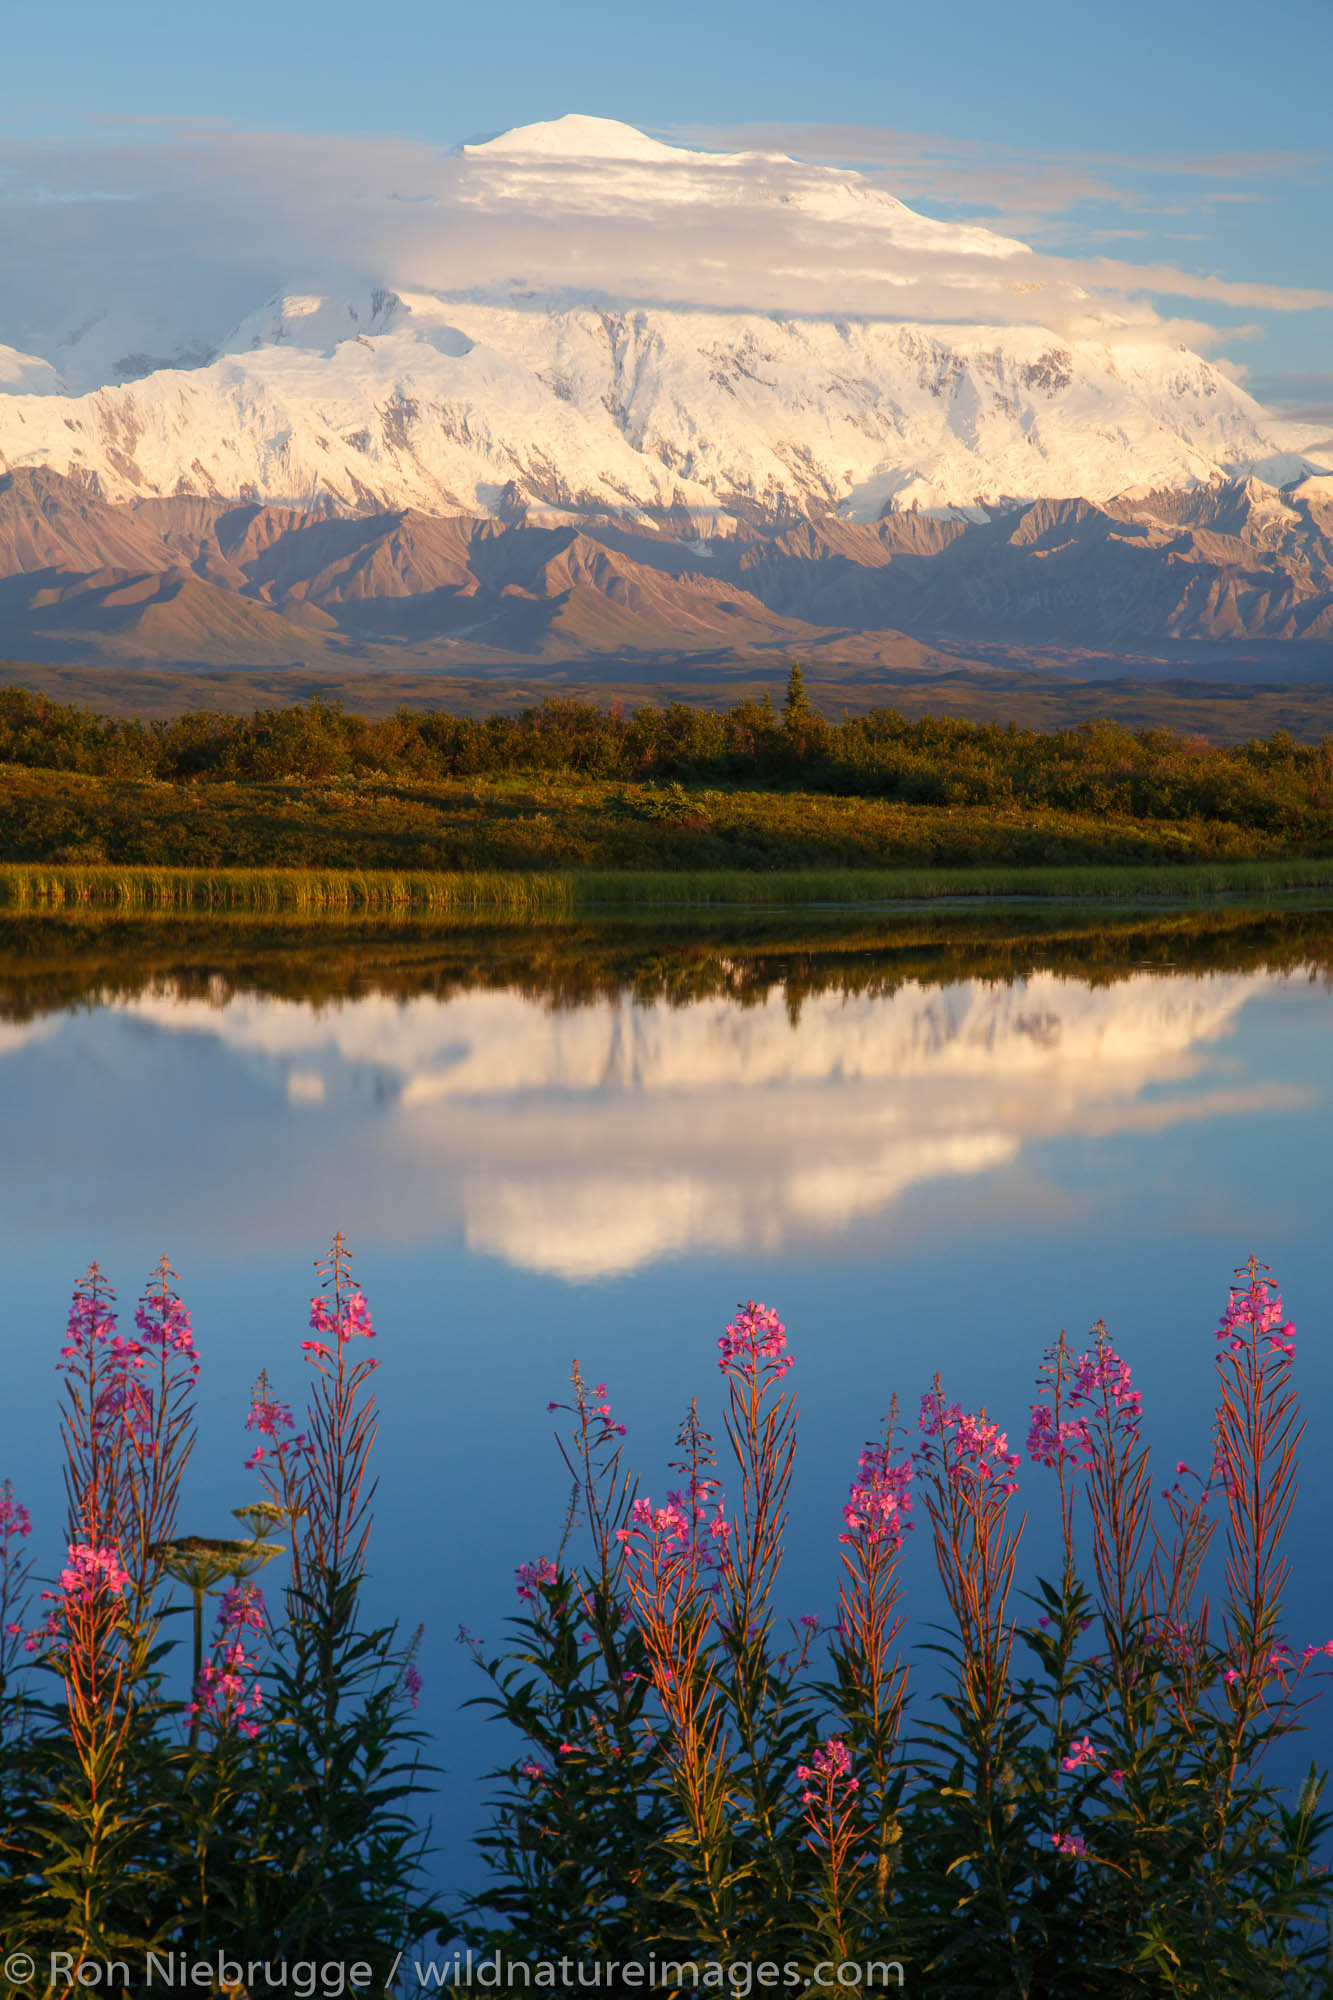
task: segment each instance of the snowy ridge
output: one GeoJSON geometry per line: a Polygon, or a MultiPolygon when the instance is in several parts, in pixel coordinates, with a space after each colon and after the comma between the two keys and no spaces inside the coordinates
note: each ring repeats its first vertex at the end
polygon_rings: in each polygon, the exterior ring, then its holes
{"type": "Polygon", "coordinates": [[[836,513],[865,522],[896,508],[965,508],[1076,494],[1101,501],[1134,485],[1161,487],[1212,481],[1272,456],[1261,409],[1196,355],[1089,341],[1064,342],[1038,328],[965,328],[565,306],[538,309],[393,294],[352,301],[276,299],[234,331],[230,351],[205,368],[166,371],[74,399],[50,394],[0,397],[0,464],[93,477],[107,499],[196,494],[357,511],[369,505],[488,516],[523,506],[565,515],[612,513],[643,521],[689,512],[717,531],[732,517],[780,520],[836,513]]]}

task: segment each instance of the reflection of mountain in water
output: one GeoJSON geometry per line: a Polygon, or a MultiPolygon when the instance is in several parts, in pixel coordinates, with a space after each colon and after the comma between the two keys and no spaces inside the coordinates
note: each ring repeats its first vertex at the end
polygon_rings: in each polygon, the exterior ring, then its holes
{"type": "MultiPolygon", "coordinates": [[[[1141,1129],[1305,1102],[1301,1092],[1207,1077],[1210,1060],[1250,999],[1283,991],[1286,981],[1265,973],[1165,977],[1141,972],[1107,988],[1044,973],[1018,983],[907,984],[889,995],[812,995],[794,1024],[781,991],[743,1009],[720,998],[685,1007],[620,999],[560,1010],[508,992],[473,992],[449,1000],[370,997],[320,1011],[300,1002],[243,996],[218,1003],[161,995],[116,1002],[92,1017],[68,1017],[40,1044],[55,1077],[112,1065],[135,1102],[149,1097],[165,1046],[226,1064],[227,1118],[263,1120],[262,1144],[216,1148],[191,1163],[188,1207],[263,1237],[345,1212],[350,1190],[366,1226],[414,1240],[455,1225],[473,1248],[576,1281],[625,1271],[677,1250],[776,1245],[799,1234],[836,1235],[933,1178],[984,1175],[1036,1140],[1141,1129]],[[249,1158],[243,1190],[226,1179],[230,1153],[249,1158]]],[[[54,1106],[53,1129],[70,1130],[74,1110],[54,1106]]],[[[121,1147],[152,1140],[121,1131],[121,1147]]]]}

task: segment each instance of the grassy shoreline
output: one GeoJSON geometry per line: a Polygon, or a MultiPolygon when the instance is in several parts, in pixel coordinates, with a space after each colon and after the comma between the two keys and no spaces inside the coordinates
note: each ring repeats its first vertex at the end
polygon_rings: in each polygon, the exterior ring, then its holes
{"type": "Polygon", "coordinates": [[[600,910],[914,903],[989,898],[1150,903],[1189,902],[1220,896],[1266,896],[1303,891],[1333,891],[1333,857],[1235,862],[798,869],[455,871],[294,868],[198,868],[143,865],[20,863],[0,864],[0,908],[17,914],[85,908],[125,911],[242,911],[340,915],[352,911],[425,911],[441,915],[489,911],[522,918],[571,916],[600,910]]]}

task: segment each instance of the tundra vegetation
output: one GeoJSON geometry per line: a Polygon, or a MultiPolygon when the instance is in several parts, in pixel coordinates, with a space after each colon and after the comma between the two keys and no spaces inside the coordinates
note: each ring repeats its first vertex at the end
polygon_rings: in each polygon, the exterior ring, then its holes
{"type": "Polygon", "coordinates": [[[1057,1337],[1040,1359],[1023,1448],[935,1377],[909,1427],[895,1402],[849,1472],[841,1517],[812,1527],[829,1541],[827,1604],[791,1618],[782,1579],[798,1433],[796,1357],[775,1309],[748,1300],[719,1338],[720,1422],[691,1403],[665,1490],[635,1480],[612,1394],[574,1366],[568,1398],[551,1404],[573,1493],[562,1531],[516,1566],[516,1618],[496,1650],[475,1642],[482,1709],[500,1721],[481,1890],[444,1908],[423,1889],[425,1849],[412,1806],[424,1784],[413,1646],[362,1620],[374,1491],[373,1323],[341,1237],[333,1240],[302,1347],[309,1392],[301,1419],[261,1377],[247,1418],[256,1486],[233,1539],[183,1533],[180,1493],[195,1434],[200,1362],[189,1317],[164,1259],[123,1336],[107,1281],[96,1266],[77,1288],[60,1359],[68,1515],[54,1577],[33,1596],[27,1509],[6,1489],[0,1511],[3,1623],[0,1926],[7,1949],[58,1942],[88,1964],[156,1949],[367,1962],[381,1987],[402,1944],[425,1938],[521,1960],[774,1962],[812,1979],[816,1965],[901,1962],[910,1987],[949,1994],[1310,1996],[1330,1993],[1328,1832],[1318,1768],[1289,1783],[1290,1755],[1333,1661],[1333,1640],[1289,1631],[1287,1530],[1299,1496],[1296,1334],[1268,1272],[1251,1260],[1198,1351],[1213,1410],[1194,1466],[1155,1467],[1130,1366],[1100,1323],[1083,1343],[1057,1337]],[[933,1686],[911,1661],[903,1549],[921,1529],[945,1606],[933,1686]],[[1022,1577],[1024,1523],[1034,1507],[1058,1523],[1056,1574],[1022,1577]],[[173,1610],[189,1611],[188,1676],[173,1669],[173,1610]],[[266,1599],[256,1578],[273,1561],[286,1581],[266,1599]]]}
{"type": "Polygon", "coordinates": [[[832,723],[813,705],[795,668],[781,709],[750,699],[722,712],[683,703],[625,711],[558,699],[513,716],[473,717],[427,709],[366,718],[321,701],[238,716],[205,711],[152,722],[104,717],[18,689],[0,689],[0,861],[65,865],[537,873],[554,870],[958,869],[1277,862],[1333,856],[1333,740],[1303,745],[1287,734],[1222,747],[1163,728],[1133,730],[1096,720],[1052,733],[928,716],[911,722],[889,708],[832,723]]]}

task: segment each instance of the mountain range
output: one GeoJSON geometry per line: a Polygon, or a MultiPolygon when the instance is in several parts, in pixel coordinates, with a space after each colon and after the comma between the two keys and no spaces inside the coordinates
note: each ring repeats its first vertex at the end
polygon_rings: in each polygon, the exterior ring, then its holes
{"type": "Polygon", "coordinates": [[[42,351],[0,348],[0,651],[43,662],[494,667],[585,662],[742,661],[777,654],[918,669],[983,661],[995,646],[1127,654],[1278,646],[1299,675],[1333,663],[1333,441],[1270,417],[1226,372],[1055,276],[1012,238],[920,216],[859,175],[770,156],[705,154],[663,144],[612,121],[569,117],[459,151],[454,208],[501,242],[516,202],[554,237],[589,219],[618,229],[669,211],[676,226],[764,230],[791,255],[816,241],[913,289],[926,269],[1012,315],[994,323],[848,316],[817,307],[743,312],[705,301],[616,298],[578,284],[496,277],[456,293],[377,284],[353,295],[284,291],[202,344],[195,333],[163,355],[123,307],[53,333],[42,351]]]}

